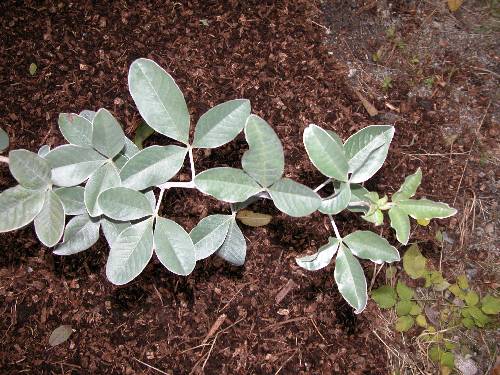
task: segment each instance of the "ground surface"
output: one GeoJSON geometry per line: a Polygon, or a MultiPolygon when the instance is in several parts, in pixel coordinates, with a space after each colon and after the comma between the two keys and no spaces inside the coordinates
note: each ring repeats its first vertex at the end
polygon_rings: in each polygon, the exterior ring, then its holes
{"type": "MultiPolygon", "coordinates": [[[[55,146],[63,142],[57,128],[57,114],[105,107],[111,110],[131,136],[141,120],[127,91],[127,68],[136,57],[151,57],[171,73],[183,91],[194,119],[216,103],[239,97],[251,99],[253,111],[269,121],[285,144],[286,175],[313,187],[323,181],[307,160],[301,141],[303,129],[312,122],[338,132],[344,139],[356,130],[373,123],[390,123],[397,127],[387,164],[368,186],[371,190],[394,192],[407,174],[421,166],[425,176],[419,195],[453,204],[460,210],[456,218],[413,229],[411,237],[420,243],[425,255],[439,262],[440,249],[433,236],[440,226],[454,239],[443,255],[443,269],[450,278],[466,269],[485,290],[498,287],[495,266],[499,262],[494,240],[497,223],[498,153],[498,51],[494,36],[498,30],[485,3],[468,3],[454,16],[442,5],[425,2],[339,1],[315,2],[300,0],[276,2],[250,1],[157,3],[153,2],[39,2],[20,5],[13,1],[0,3],[0,113],[2,126],[10,134],[13,148],[37,149],[43,144],[55,146]],[[371,119],[355,91],[376,106],[380,113],[371,119]],[[385,77],[390,76],[392,88],[381,89],[385,77]],[[39,67],[34,77],[27,70],[32,62],[39,67]],[[381,50],[376,63],[371,56],[381,50]]],[[[243,228],[249,248],[245,268],[233,268],[214,257],[199,263],[191,276],[183,278],[172,275],[154,260],[132,284],[117,288],[108,283],[103,272],[107,251],[104,242],[79,255],[61,258],[39,244],[31,227],[0,236],[0,368],[2,373],[104,373],[115,374],[156,373],[148,364],[168,373],[245,374],[386,374],[395,363],[373,331],[382,326],[378,310],[371,302],[365,314],[355,316],[336,290],[331,266],[319,273],[305,273],[296,266],[294,257],[325,243],[330,230],[322,215],[299,219],[288,218],[263,201],[253,209],[275,215],[270,225],[262,228],[243,228]],[[68,342],[51,349],[46,342],[51,332],[61,324],[70,324],[75,331],[68,342]],[[217,335],[203,339],[222,314],[226,315],[217,335]],[[283,287],[290,291],[279,301],[283,287]]],[[[227,213],[229,207],[203,195],[172,191],[162,211],[189,230],[208,213],[227,213]]],[[[194,155],[199,170],[216,165],[237,165],[247,144],[239,137],[234,143],[208,153],[198,152],[194,155]]],[[[338,216],[341,233],[370,226],[351,215],[338,216]]],[[[0,191],[14,184],[6,167],[0,164],[0,191]]],[[[488,368],[491,356],[477,357],[483,370],[488,368]]],[[[385,226],[382,233],[394,243],[393,233],[385,226]]],[[[164,144],[167,139],[153,136],[152,142],[164,144]]],[[[373,265],[366,264],[368,279],[373,265]]],[[[189,177],[187,168],[180,179],[189,177]]]]}

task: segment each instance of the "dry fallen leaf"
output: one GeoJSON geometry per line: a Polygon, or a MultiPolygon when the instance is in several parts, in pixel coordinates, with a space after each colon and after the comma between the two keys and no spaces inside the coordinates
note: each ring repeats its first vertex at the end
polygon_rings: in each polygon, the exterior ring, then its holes
{"type": "Polygon", "coordinates": [[[71,326],[69,325],[62,325],[58,327],[52,332],[52,333],[49,338],[49,343],[51,346],[55,346],[60,344],[66,341],[71,335],[73,331],[71,326]]]}
{"type": "Polygon", "coordinates": [[[454,12],[458,10],[462,4],[464,0],[447,0],[448,6],[451,12],[454,12]]]}
{"type": "Polygon", "coordinates": [[[242,210],[237,213],[236,218],[244,224],[248,226],[254,227],[258,227],[267,225],[271,221],[272,217],[271,215],[258,213],[248,210],[242,210]]]}

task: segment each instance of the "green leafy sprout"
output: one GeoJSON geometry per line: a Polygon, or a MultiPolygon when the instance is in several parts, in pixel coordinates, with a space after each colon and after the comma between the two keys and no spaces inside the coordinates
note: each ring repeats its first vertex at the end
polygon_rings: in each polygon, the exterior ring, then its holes
{"type": "MultiPolygon", "coordinates": [[[[407,244],[410,230],[410,217],[418,220],[450,217],[457,211],[445,204],[423,199],[412,199],[423,177],[420,170],[408,177],[391,201],[361,186],[383,166],[394,134],[394,126],[374,125],[363,128],[343,142],[335,132],[311,124],[304,131],[303,142],[311,162],[325,177],[325,182],[313,189],[283,176],[285,161],[281,140],[265,120],[251,113],[250,101],[243,99],[231,100],[217,105],[202,115],[196,123],[193,140],[188,139],[191,120],[183,94],[171,76],[152,60],[141,58],[131,64],[128,77],[129,91],[145,124],[140,126],[133,143],[124,133],[120,124],[107,109],[60,114],[58,121],[59,129],[68,143],[53,149],[44,144],[37,153],[26,150],[13,150],[0,161],[8,162],[11,174],[20,184],[1,192],[0,197],[0,232],[12,231],[33,222],[38,239],[47,247],[54,247],[54,254],[63,256],[82,252],[95,244],[102,232],[110,247],[106,268],[106,276],[113,284],[120,285],[130,282],[142,272],[154,254],[169,271],[179,275],[190,275],[198,261],[216,254],[237,267],[242,265],[246,257],[246,241],[236,219],[239,212],[258,199],[270,199],[279,210],[292,217],[307,216],[317,211],[329,216],[334,234],[315,254],[298,257],[296,261],[301,268],[313,271],[327,267],[335,257],[334,277],[341,294],[357,313],[364,310],[368,298],[366,280],[358,258],[381,264],[400,261],[399,251],[385,239],[370,231],[356,231],[341,237],[333,216],[347,209],[360,214],[363,219],[378,225],[384,222],[384,211],[388,211],[391,226],[395,229],[398,241],[407,244]],[[162,201],[173,188],[194,189],[228,203],[232,214],[212,214],[202,219],[189,233],[175,222],[159,215],[162,201]],[[196,173],[192,149],[216,148],[233,140],[243,130],[249,149],[242,155],[241,168],[217,167],[196,173]],[[183,145],[150,146],[142,149],[142,142],[154,132],[176,141],[183,145]],[[187,156],[191,171],[191,181],[171,181],[183,166],[187,156]],[[335,193],[323,199],[318,192],[328,185],[333,186],[335,193]]],[[[3,148],[7,147],[2,131],[0,141],[3,148]]]]}
{"type": "Polygon", "coordinates": [[[456,345],[453,341],[457,330],[496,328],[495,318],[500,312],[500,298],[487,294],[482,297],[472,288],[466,275],[458,275],[455,283],[451,284],[444,278],[441,272],[433,269],[429,266],[428,261],[422,254],[418,246],[414,244],[408,248],[403,257],[403,268],[408,278],[416,280],[421,279],[425,280],[424,289],[429,289],[426,293],[434,293],[433,298],[417,298],[415,289],[408,287],[403,281],[398,280],[394,288],[395,276],[393,268],[388,268],[386,278],[392,282],[379,287],[371,292],[371,297],[381,309],[394,309],[397,316],[394,329],[399,332],[406,332],[416,326],[422,330],[417,340],[426,343],[428,347],[428,356],[434,362],[450,370],[454,369],[454,352],[456,345]],[[441,307],[438,312],[434,307],[438,305],[441,307]],[[429,313],[426,307],[432,308],[429,313]],[[426,314],[432,321],[428,321],[426,314]]]}

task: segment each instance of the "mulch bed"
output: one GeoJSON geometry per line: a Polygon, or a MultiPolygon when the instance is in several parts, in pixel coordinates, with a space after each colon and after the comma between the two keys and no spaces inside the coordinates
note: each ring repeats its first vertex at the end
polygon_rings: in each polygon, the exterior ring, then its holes
{"type": "MultiPolygon", "coordinates": [[[[247,264],[236,269],[213,257],[199,263],[190,277],[175,277],[154,260],[134,282],[118,288],[108,282],[103,271],[108,249],[103,241],[84,253],[68,257],[55,256],[36,240],[32,226],[0,237],[0,368],[2,373],[98,373],[119,374],[156,373],[148,365],[169,373],[254,374],[385,374],[385,348],[371,332],[369,312],[356,317],[335,288],[332,265],[320,272],[306,273],[295,264],[295,256],[324,244],[330,234],[329,223],[319,214],[296,220],[279,213],[269,202],[258,202],[253,209],[274,215],[272,223],[263,228],[243,228],[248,244],[247,264]],[[75,331],[68,342],[50,349],[47,341],[51,332],[61,324],[70,324],[75,331]],[[220,328],[207,339],[207,334],[219,318],[220,328]]],[[[383,119],[371,119],[345,78],[347,68],[337,61],[325,41],[319,2],[305,0],[287,1],[229,1],[154,2],[150,1],[28,2],[5,1],[0,4],[0,112],[1,126],[10,133],[13,148],[37,149],[43,144],[55,146],[63,142],[57,127],[57,114],[106,107],[121,121],[127,134],[132,136],[141,120],[127,89],[128,66],[138,57],[152,58],[173,75],[184,93],[194,121],[211,106],[227,100],[241,97],[251,99],[253,111],[271,123],[285,145],[286,175],[310,186],[321,184],[322,178],[309,162],[301,142],[303,129],[311,122],[336,131],[345,139],[356,130],[383,119]],[[33,61],[39,68],[33,77],[27,70],[33,61]]],[[[367,188],[390,192],[396,190],[406,174],[422,166],[425,178],[420,193],[437,200],[452,202],[464,164],[447,158],[437,158],[430,164],[404,155],[425,146],[426,152],[439,152],[446,147],[434,124],[440,120],[427,116],[427,103],[408,102],[411,115],[395,120],[396,134],[387,164],[367,188]]],[[[229,206],[199,193],[177,190],[168,193],[162,212],[189,230],[208,213],[228,213],[229,206]]],[[[214,166],[238,166],[246,145],[242,136],[234,142],[215,150],[194,152],[198,171],[214,166]]],[[[339,216],[340,229],[344,234],[355,228],[367,229],[371,226],[348,214],[339,216]]],[[[420,227],[414,234],[431,253],[438,250],[428,230],[420,227]]],[[[14,184],[6,166],[0,164],[0,191],[14,184]]],[[[169,140],[155,135],[150,142],[164,144],[169,140]]],[[[382,233],[392,241],[393,233],[384,226],[382,233]]],[[[188,167],[181,174],[179,179],[189,179],[188,167]]],[[[367,278],[371,277],[372,265],[366,264],[367,278]]]]}

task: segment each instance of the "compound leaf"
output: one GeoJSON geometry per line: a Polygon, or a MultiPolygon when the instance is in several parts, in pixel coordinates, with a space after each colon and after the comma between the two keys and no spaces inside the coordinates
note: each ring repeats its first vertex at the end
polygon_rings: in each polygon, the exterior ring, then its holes
{"type": "Polygon", "coordinates": [[[330,237],[327,244],[321,246],[315,254],[295,258],[297,264],[301,267],[305,269],[310,271],[314,271],[319,270],[329,265],[333,257],[337,251],[339,246],[339,242],[336,238],[330,237]]]}
{"type": "Polygon", "coordinates": [[[348,205],[351,199],[351,192],[349,183],[343,182],[334,182],[335,189],[335,193],[332,197],[328,197],[322,200],[321,205],[319,208],[319,211],[325,214],[330,214],[334,215],[339,213],[345,209],[348,205]]]}
{"type": "Polygon", "coordinates": [[[245,201],[245,200],[261,191],[263,189],[251,177],[242,170],[228,167],[221,167],[217,168],[209,169],[197,175],[194,180],[196,187],[202,192],[212,196],[220,200],[232,203],[245,201]]]}
{"type": "Polygon", "coordinates": [[[334,138],[326,131],[317,125],[311,124],[304,130],[303,137],[303,142],[310,160],[319,171],[326,176],[334,178],[340,181],[347,181],[348,164],[344,152],[342,144],[338,142],[338,139],[334,138]]]}
{"type": "Polygon", "coordinates": [[[28,189],[39,190],[44,190],[51,184],[51,169],[48,162],[37,154],[27,150],[20,149],[16,150],[10,151],[9,156],[9,168],[12,175],[19,183],[22,186],[28,189]]]}
{"type": "Polygon", "coordinates": [[[64,233],[63,242],[57,247],[53,253],[57,255],[71,255],[86,250],[95,244],[99,238],[99,229],[100,225],[98,221],[92,219],[86,214],[76,216],[67,223],[64,233]]]}
{"type": "Polygon", "coordinates": [[[264,187],[268,187],[280,179],[284,171],[284,156],[281,142],[274,131],[266,121],[255,115],[250,115],[247,120],[245,127],[245,136],[250,149],[244,153],[242,159],[242,166],[244,170],[260,184],[264,187]]]}
{"type": "Polygon", "coordinates": [[[295,217],[307,216],[318,209],[321,204],[321,199],[318,194],[308,187],[292,180],[287,178],[283,178],[278,181],[268,189],[270,195],[276,207],[280,210],[288,215],[295,217]]]}
{"type": "Polygon", "coordinates": [[[147,197],[142,193],[135,190],[123,187],[115,187],[103,191],[99,196],[97,202],[104,215],[105,215],[112,219],[121,221],[136,220],[153,214],[153,209],[147,197]]]}
{"type": "Polygon", "coordinates": [[[19,185],[8,189],[0,193],[0,233],[14,230],[23,227],[31,222],[40,212],[44,203],[45,194],[41,191],[28,190],[19,185]]]}
{"type": "Polygon", "coordinates": [[[130,66],[128,78],[129,90],[134,101],[141,115],[148,125],[159,133],[188,145],[190,119],[188,109],[183,95],[179,88],[172,77],[154,61],[147,59],[141,58],[134,61],[130,66]]]}
{"type": "Polygon", "coordinates": [[[154,232],[155,251],[158,258],[163,265],[170,271],[179,275],[188,275],[193,271],[196,264],[196,257],[193,243],[188,233],[179,225],[173,221],[165,218],[157,217],[154,232]]]}
{"type": "Polygon", "coordinates": [[[422,179],[422,172],[419,167],[415,173],[406,177],[404,182],[396,193],[393,194],[392,199],[393,203],[403,199],[408,199],[414,196],[417,190],[421,183],[422,179]]]}
{"type": "Polygon", "coordinates": [[[245,261],[247,248],[245,239],[243,234],[237,224],[236,220],[234,218],[230,223],[228,230],[227,235],[223,243],[216,253],[218,256],[235,266],[242,266],[245,261]]]}
{"type": "Polygon", "coordinates": [[[57,194],[63,205],[64,209],[66,215],[79,215],[85,213],[86,209],[84,199],[84,193],[85,189],[80,186],[74,186],[72,187],[67,187],[55,189],[54,192],[57,194]]]}
{"type": "Polygon", "coordinates": [[[94,172],[89,179],[86,184],[84,192],[84,200],[86,208],[90,216],[93,217],[99,216],[103,213],[97,202],[98,197],[100,193],[110,188],[120,186],[121,182],[117,168],[111,163],[106,163],[94,172]]]}
{"type": "Polygon", "coordinates": [[[402,199],[397,202],[397,206],[404,212],[413,218],[418,220],[421,219],[446,218],[455,215],[457,211],[456,209],[450,207],[448,204],[440,202],[436,202],[426,199],[415,200],[411,199],[402,199]]]}
{"type": "Polygon", "coordinates": [[[51,190],[45,192],[45,200],[42,208],[39,214],[34,219],[35,232],[40,241],[47,247],[52,247],[56,245],[63,235],[65,224],[65,213],[63,205],[57,194],[51,190]]]}
{"type": "Polygon", "coordinates": [[[344,146],[345,154],[348,160],[349,169],[347,170],[351,173],[350,182],[357,183],[363,182],[367,180],[371,177],[380,169],[384,162],[391,142],[394,134],[394,127],[387,125],[372,125],[362,129],[348,138],[344,146]]]}
{"type": "Polygon", "coordinates": [[[343,241],[349,248],[353,254],[363,259],[368,259],[376,263],[381,263],[386,262],[388,263],[400,260],[400,255],[396,248],[390,245],[386,239],[370,231],[357,231],[350,234],[343,239],[343,241]]]}
{"type": "Polygon", "coordinates": [[[122,181],[123,186],[133,189],[142,190],[152,186],[158,185],[167,181],[177,174],[182,167],[187,152],[186,148],[173,145],[167,146],[150,146],[134,155],[123,167],[120,172],[120,176],[122,181]]]}
{"type": "Polygon", "coordinates": [[[198,148],[213,148],[218,147],[227,143],[234,139],[241,131],[244,127],[247,119],[250,115],[251,110],[250,101],[246,99],[237,99],[222,103],[209,110],[201,116],[196,126],[194,136],[193,147],[198,148]]]}
{"type": "Polygon", "coordinates": [[[342,244],[340,244],[336,259],[336,264],[334,273],[334,277],[340,292],[344,299],[355,309],[355,313],[358,314],[362,312],[366,307],[368,295],[367,294],[367,285],[363,270],[358,260],[354,257],[349,249],[342,244]]]}
{"type": "Polygon", "coordinates": [[[45,157],[52,169],[52,180],[54,184],[64,187],[68,187],[78,185],[84,181],[99,167],[106,162],[106,158],[91,148],[73,145],[62,145],[50,151],[45,157]]]}
{"type": "Polygon", "coordinates": [[[116,285],[122,285],[128,283],[140,274],[145,268],[152,256],[154,243],[153,238],[153,220],[149,219],[132,225],[121,232],[112,244],[106,266],[106,275],[109,281],[116,285]]]}
{"type": "Polygon", "coordinates": [[[60,113],[58,120],[59,129],[66,140],[70,143],[74,145],[85,147],[92,147],[92,122],[83,116],[71,113],[60,113]]]}
{"type": "Polygon", "coordinates": [[[410,221],[408,215],[397,206],[392,206],[388,212],[390,220],[390,225],[396,232],[396,237],[399,242],[404,245],[408,243],[410,232],[410,221]]]}
{"type": "Polygon", "coordinates": [[[204,218],[193,228],[189,234],[193,242],[195,248],[196,260],[204,259],[211,255],[221,247],[227,235],[230,224],[233,217],[232,215],[218,215],[211,215],[204,218]]]}
{"type": "Polygon", "coordinates": [[[100,109],[95,116],[92,123],[92,146],[102,154],[110,158],[115,157],[123,148],[125,135],[119,123],[107,109],[100,109]]]}

